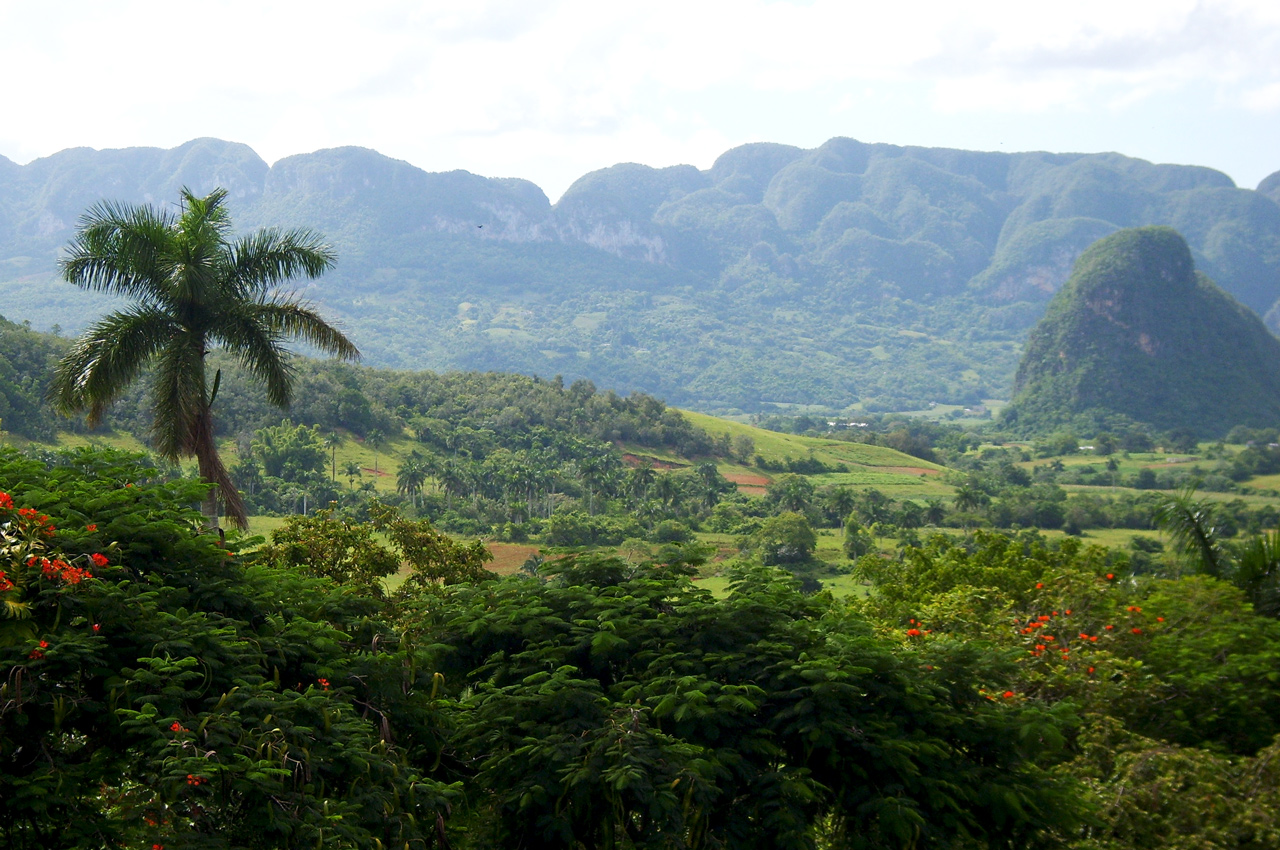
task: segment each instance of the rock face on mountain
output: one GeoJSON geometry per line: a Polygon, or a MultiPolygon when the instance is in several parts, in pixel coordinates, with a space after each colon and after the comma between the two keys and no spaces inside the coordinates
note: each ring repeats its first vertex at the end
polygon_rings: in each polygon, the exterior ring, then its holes
{"type": "Polygon", "coordinates": [[[620,164],[583,175],[554,205],[534,183],[462,172],[430,173],[364,148],[338,148],[289,157],[269,166],[244,145],[203,138],[174,149],[70,150],[21,166],[0,158],[0,312],[38,327],[82,328],[105,303],[55,282],[55,260],[85,208],[100,199],[171,204],[180,187],[230,189],[237,226],[306,226],[323,232],[339,251],[339,267],[307,288],[307,294],[355,335],[371,363],[412,368],[489,368],[581,376],[622,389],[646,389],[677,403],[713,409],[764,410],[778,404],[861,405],[879,410],[1007,397],[1022,334],[1035,323],[1087,244],[1124,227],[1168,224],[1184,234],[1195,262],[1237,299],[1280,328],[1280,177],[1247,191],[1211,168],[1153,164],[1115,154],[990,153],[872,144],[839,137],[811,150],[763,142],[725,151],[709,169],[620,164]]]}
{"type": "Polygon", "coordinates": [[[1187,242],[1171,227],[1148,227],[1121,230],[1094,243],[1079,258],[1070,277],[1028,339],[1015,382],[1015,399],[1003,417],[1010,426],[1027,433],[1041,433],[1064,427],[1105,427],[1122,420],[1144,423],[1161,430],[1186,429],[1205,437],[1220,436],[1235,425],[1273,425],[1280,421],[1280,343],[1255,315],[1196,270],[1187,242]]]}

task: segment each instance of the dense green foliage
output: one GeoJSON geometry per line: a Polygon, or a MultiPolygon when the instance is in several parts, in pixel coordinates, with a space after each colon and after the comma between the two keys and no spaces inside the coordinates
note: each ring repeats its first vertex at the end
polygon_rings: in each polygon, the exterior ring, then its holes
{"type": "Polygon", "coordinates": [[[191,481],[157,481],[156,470],[133,457],[86,451],[35,461],[4,448],[0,453],[0,549],[4,610],[0,615],[0,760],[0,837],[11,848],[198,847],[398,846],[426,838],[437,813],[444,811],[449,789],[423,775],[440,748],[435,703],[412,695],[430,693],[431,671],[414,669],[392,630],[377,619],[378,604],[327,582],[245,559],[221,547],[191,508],[207,488],[191,481]]]}
{"type": "Polygon", "coordinates": [[[377,543],[337,517],[300,521],[260,555],[221,548],[191,508],[203,486],[157,480],[155,469],[121,454],[84,451],[32,461],[6,449],[0,456],[5,618],[0,619],[0,759],[0,832],[11,847],[86,848],[108,845],[192,847],[425,846],[447,834],[455,847],[767,847],[966,848],[1013,847],[1074,829],[1085,809],[1072,802],[1075,782],[1043,773],[1061,755],[1068,714],[983,698],[981,683],[999,686],[1010,670],[1002,655],[940,640],[925,651],[875,631],[868,621],[825,597],[803,597],[785,573],[745,567],[725,601],[697,588],[682,561],[634,566],[609,557],[574,557],[547,564],[539,577],[488,578],[475,571],[477,549],[444,542],[426,526],[384,515],[388,537],[414,568],[414,578],[392,599],[371,588],[369,578],[329,566],[377,543]]]}
{"type": "Polygon", "coordinates": [[[52,369],[57,357],[65,350],[65,343],[56,336],[36,332],[27,327],[12,323],[0,316],[0,429],[32,439],[48,439],[53,437],[56,419],[42,402],[52,374],[52,369]]]}
{"type": "Polygon", "coordinates": [[[1161,430],[1180,428],[1204,436],[1221,436],[1234,426],[1274,426],[1280,416],[1280,345],[1255,315],[1194,270],[1192,255],[1184,239],[1168,227],[1124,230],[1096,242],[1080,257],[1071,276],[1029,338],[1016,381],[1014,402],[1002,415],[1008,427],[1032,435],[1072,425],[1089,434],[1129,422],[1142,422],[1161,430]]]}
{"type": "MultiPolygon", "coordinates": [[[[727,598],[700,590],[679,550],[661,564],[580,554],[546,561],[537,573],[499,579],[483,572],[484,548],[445,539],[425,523],[374,510],[385,544],[366,525],[334,513],[293,520],[256,554],[222,547],[192,509],[204,486],[164,477],[138,457],[88,450],[33,459],[0,451],[0,836],[14,848],[393,846],[624,848],[768,847],[1122,850],[1169,847],[1262,850],[1280,840],[1276,737],[1280,730],[1280,623],[1255,613],[1237,588],[1211,576],[1135,577],[1127,556],[1068,539],[1052,545],[1033,532],[929,540],[896,558],[862,557],[857,568],[874,592],[849,601],[802,594],[786,572],[748,562],[735,568],[727,598]],[[376,581],[399,562],[411,575],[394,595],[376,581]]],[[[784,514],[761,537],[803,533],[802,516],[784,514]]],[[[885,500],[865,496],[853,512],[866,515],[885,500]]]]}
{"type": "Polygon", "coordinates": [[[246,147],[202,138],[172,150],[69,151],[0,172],[0,294],[11,317],[78,330],[103,308],[100,301],[79,302],[48,282],[55,253],[83,208],[101,196],[130,201],[172,196],[180,186],[229,188],[247,224],[317,227],[334,239],[344,262],[306,294],[342,321],[372,362],[403,368],[500,370],[588,379],[623,391],[644,390],[686,407],[770,411],[775,403],[844,407],[857,400],[870,410],[919,409],[931,401],[973,404],[986,397],[1006,397],[1021,340],[1086,244],[1119,228],[1162,223],[1184,232],[1202,268],[1245,305],[1264,314],[1280,295],[1280,208],[1269,195],[1236,188],[1225,175],[1205,168],[1158,165],[1113,154],[986,153],[862,143],[840,137],[812,150],[772,144],[749,144],[724,153],[709,170],[618,165],[583,176],[554,205],[530,182],[457,172],[430,174],[364,149],[344,148],[285,158],[270,167],[246,147]]]}
{"type": "Polygon", "coordinates": [[[1125,848],[1224,848],[1260,850],[1280,840],[1275,759],[1280,753],[1280,691],[1276,679],[1277,621],[1255,614],[1236,588],[1210,577],[1139,579],[1128,574],[1125,556],[1069,540],[1054,548],[1031,532],[1015,537],[980,533],[964,545],[938,538],[896,560],[864,557],[858,566],[876,589],[859,608],[885,629],[896,629],[922,644],[959,639],[974,647],[1006,646],[1015,668],[1000,699],[1034,702],[1049,712],[1071,708],[1079,724],[1072,735],[1072,755],[1049,772],[1085,781],[1084,797],[1096,804],[1090,826],[1063,842],[1074,850],[1121,850],[1125,848]]]}

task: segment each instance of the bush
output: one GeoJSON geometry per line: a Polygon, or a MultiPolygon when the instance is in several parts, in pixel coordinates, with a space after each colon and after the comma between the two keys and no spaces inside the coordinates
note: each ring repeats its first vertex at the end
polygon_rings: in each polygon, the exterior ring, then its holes
{"type": "Polygon", "coordinates": [[[771,566],[791,566],[806,563],[812,559],[817,542],[816,535],[805,516],[794,512],[786,512],[767,518],[761,524],[760,528],[747,539],[744,550],[757,556],[763,564],[771,566]]]}
{"type": "Polygon", "coordinates": [[[664,520],[656,525],[650,538],[657,543],[686,543],[694,540],[694,534],[687,526],[680,522],[673,520],[664,520]]]}
{"type": "Polygon", "coordinates": [[[187,480],[162,480],[144,459],[118,452],[82,450],[36,462],[0,448],[0,530],[5,611],[21,613],[0,620],[0,675],[7,718],[0,726],[0,832],[14,850],[119,846],[243,847],[352,846],[395,846],[432,840],[427,831],[452,794],[414,761],[429,757],[439,721],[427,703],[407,711],[408,694],[430,690],[431,667],[414,664],[386,626],[376,621],[377,602],[327,581],[257,563],[221,546],[189,505],[200,502],[206,486],[187,480]],[[387,739],[417,742],[415,748],[387,747],[387,739]]]}

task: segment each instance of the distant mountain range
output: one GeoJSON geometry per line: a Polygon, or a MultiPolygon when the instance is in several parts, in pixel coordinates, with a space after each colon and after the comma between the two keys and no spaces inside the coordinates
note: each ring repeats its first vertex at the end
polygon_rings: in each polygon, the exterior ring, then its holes
{"type": "Polygon", "coordinates": [[[1116,154],[989,153],[870,144],[838,137],[813,150],[755,143],[726,151],[709,170],[621,164],[582,176],[554,206],[537,186],[525,180],[485,178],[465,172],[429,173],[363,148],[341,148],[284,158],[270,167],[246,145],[201,138],[174,149],[70,150],[20,166],[0,157],[0,314],[42,328],[80,329],[108,302],[54,281],[56,257],[85,208],[100,199],[171,204],[183,185],[202,193],[220,185],[230,190],[237,226],[309,226],[326,234],[340,251],[340,266],[306,292],[353,336],[372,364],[411,368],[482,368],[587,378],[618,390],[644,389],[679,404],[711,411],[771,409],[778,405],[899,409],[1009,395],[1022,341],[1087,244],[1120,228],[1157,224],[1174,227],[1185,237],[1198,267],[1275,328],[1280,319],[1280,172],[1249,191],[1211,168],[1154,164],[1116,154]]]}

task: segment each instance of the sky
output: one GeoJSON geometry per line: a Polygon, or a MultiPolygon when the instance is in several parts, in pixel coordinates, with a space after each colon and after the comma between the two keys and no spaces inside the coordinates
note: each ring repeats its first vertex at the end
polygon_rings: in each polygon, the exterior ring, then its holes
{"type": "Polygon", "coordinates": [[[987,150],[1116,151],[1150,160],[1211,166],[1250,189],[1280,165],[1280,2],[1247,0],[1075,0],[1071,2],[897,2],[742,0],[614,0],[470,0],[466,2],[173,2],[0,0],[0,154],[22,164],[69,147],[173,146],[208,135],[251,145],[267,162],[328,147],[361,145],[434,172],[462,168],[485,176],[530,178],[554,201],[579,175],[620,162],[709,167],[720,153],[739,144],[766,140],[811,148],[836,135],[877,142],[987,150]]]}

